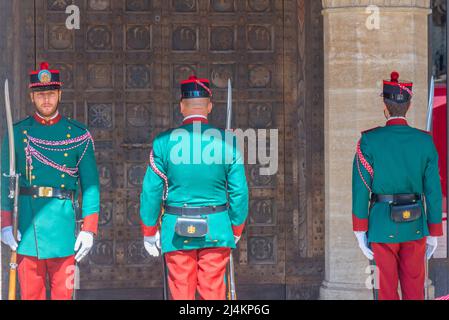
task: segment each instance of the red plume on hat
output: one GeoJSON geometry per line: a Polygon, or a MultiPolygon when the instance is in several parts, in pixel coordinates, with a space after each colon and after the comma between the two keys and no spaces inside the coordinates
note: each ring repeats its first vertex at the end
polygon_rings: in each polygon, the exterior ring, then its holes
{"type": "Polygon", "coordinates": [[[40,70],[48,70],[49,68],[49,63],[47,62],[42,62],[40,65],[40,70]]]}
{"type": "Polygon", "coordinates": [[[399,78],[399,73],[397,71],[393,71],[391,74],[391,82],[398,82],[399,78]]]}

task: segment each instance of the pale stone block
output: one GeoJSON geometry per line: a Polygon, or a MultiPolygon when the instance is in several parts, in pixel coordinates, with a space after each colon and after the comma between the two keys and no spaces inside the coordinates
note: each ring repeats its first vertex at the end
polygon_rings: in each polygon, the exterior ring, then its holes
{"type": "Polygon", "coordinates": [[[323,1],[324,29],[324,50],[325,150],[326,268],[321,294],[321,299],[372,299],[372,292],[364,285],[369,276],[368,262],[359,249],[352,230],[352,197],[351,193],[352,167],[356,145],[361,131],[385,124],[381,94],[383,79],[389,79],[391,71],[395,70],[399,72],[402,80],[410,80],[414,82],[414,99],[408,116],[410,125],[424,128],[426,120],[428,87],[428,60],[427,17],[429,13],[430,1],[377,0],[370,1],[330,0],[323,1]],[[370,30],[366,26],[366,21],[369,15],[366,11],[367,5],[377,5],[379,9],[379,29],[370,30]]]}

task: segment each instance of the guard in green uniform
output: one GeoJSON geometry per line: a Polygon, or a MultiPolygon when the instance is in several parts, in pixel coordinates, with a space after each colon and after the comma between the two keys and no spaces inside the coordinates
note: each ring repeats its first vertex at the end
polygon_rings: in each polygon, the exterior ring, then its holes
{"type": "Polygon", "coordinates": [[[412,95],[412,82],[399,82],[399,73],[393,72],[390,80],[384,80],[383,96],[385,107],[384,112],[388,120],[386,126],[364,131],[358,144],[353,166],[352,199],[353,207],[353,229],[356,234],[360,247],[367,258],[375,261],[378,277],[378,299],[398,300],[398,280],[401,282],[402,299],[424,299],[426,243],[428,260],[433,254],[437,245],[436,237],[442,236],[442,196],[438,164],[438,155],[431,134],[409,126],[405,117],[411,103],[412,95]]]}
{"type": "Polygon", "coordinates": [[[165,212],[162,216],[160,234],[162,247],[169,273],[168,282],[172,299],[194,299],[197,290],[202,299],[225,299],[225,287],[224,276],[231,249],[236,247],[237,242],[241,235],[248,212],[248,189],[242,156],[238,149],[235,136],[231,133],[215,128],[208,123],[207,117],[212,109],[210,86],[208,79],[198,79],[194,76],[181,83],[182,97],[180,105],[181,113],[185,116],[182,126],[159,134],[154,141],[149,166],[143,184],[140,213],[142,218],[145,247],[151,256],[159,256],[159,224],[161,204],[163,204],[165,212]]]}
{"type": "Polygon", "coordinates": [[[99,180],[94,152],[94,142],[86,126],[59,114],[58,107],[61,97],[61,84],[59,70],[49,70],[48,63],[41,63],[40,70],[30,73],[30,95],[36,109],[35,114],[15,124],[14,129],[17,169],[20,174],[19,218],[18,223],[19,230],[18,239],[13,238],[11,216],[12,204],[8,196],[8,179],[3,175],[9,172],[9,146],[6,134],[2,148],[2,186],[1,190],[2,196],[1,208],[2,212],[2,241],[18,252],[18,273],[22,299],[46,299],[46,279],[48,274],[52,299],[71,299],[73,291],[73,278],[75,258],[78,262],[87,255],[93,244],[94,235],[97,231],[100,202],[99,180]],[[76,239],[76,207],[79,191],[82,195],[82,215],[83,221],[82,230],[76,239]]]}

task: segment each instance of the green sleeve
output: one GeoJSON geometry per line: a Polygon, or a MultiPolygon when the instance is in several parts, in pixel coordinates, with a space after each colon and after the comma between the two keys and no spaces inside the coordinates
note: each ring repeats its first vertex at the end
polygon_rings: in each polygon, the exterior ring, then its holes
{"type": "Polygon", "coordinates": [[[428,222],[430,224],[441,224],[442,220],[442,193],[438,162],[438,154],[435,146],[433,142],[431,144],[431,152],[426,165],[423,181],[424,192],[425,196],[428,222]]]}
{"type": "Polygon", "coordinates": [[[9,134],[5,133],[3,140],[1,152],[1,211],[12,211],[13,206],[12,201],[8,198],[9,192],[9,179],[5,175],[9,175],[9,148],[8,135],[9,134]]]}
{"type": "Polygon", "coordinates": [[[249,201],[247,180],[245,173],[244,160],[237,144],[237,139],[234,139],[233,148],[233,159],[228,168],[227,176],[229,203],[229,215],[233,226],[240,226],[244,224],[248,214],[248,203],[249,201]]]}
{"type": "Polygon", "coordinates": [[[360,149],[357,148],[356,154],[353,161],[352,180],[352,203],[353,225],[354,231],[367,231],[368,226],[369,202],[372,185],[372,178],[367,168],[368,167],[373,165],[373,160],[368,145],[366,136],[362,135],[360,142],[360,149]],[[363,158],[366,161],[364,166],[363,158]]]}
{"type": "MultiPolygon", "coordinates": [[[[94,142],[90,141],[88,148],[84,156],[79,165],[79,172],[82,195],[82,214],[83,218],[96,213],[100,213],[100,186],[98,170],[95,155],[93,143],[94,142]]],[[[81,148],[82,152],[84,151],[84,148],[81,148]]]]}
{"type": "MultiPolygon", "coordinates": [[[[141,203],[140,208],[140,215],[144,226],[153,227],[157,225],[160,212],[164,187],[164,180],[154,172],[149,164],[144,178],[140,200],[141,203]]],[[[156,166],[165,176],[166,174],[166,170],[163,159],[163,150],[160,139],[156,138],[153,143],[153,155],[156,166]]]]}

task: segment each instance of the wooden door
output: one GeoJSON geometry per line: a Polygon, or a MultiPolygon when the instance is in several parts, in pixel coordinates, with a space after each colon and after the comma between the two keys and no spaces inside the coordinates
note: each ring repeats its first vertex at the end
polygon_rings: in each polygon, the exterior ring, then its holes
{"type": "MultiPolygon", "coordinates": [[[[101,218],[99,235],[91,254],[81,263],[81,285],[80,298],[162,298],[161,261],[149,257],[144,250],[139,225],[139,196],[153,137],[163,130],[179,125],[182,119],[178,109],[179,95],[179,81],[193,74],[211,79],[214,96],[214,110],[210,122],[219,127],[225,127],[227,78],[231,78],[234,86],[234,128],[279,129],[279,169],[275,176],[260,176],[259,165],[247,165],[247,174],[250,190],[250,214],[244,235],[235,253],[237,280],[240,298],[303,299],[317,298],[323,274],[324,256],[323,151],[322,54],[322,34],[321,5],[318,1],[234,0],[37,0],[22,5],[34,13],[26,21],[26,27],[33,32],[27,47],[34,54],[21,57],[25,64],[33,67],[43,59],[61,70],[64,84],[62,112],[88,125],[94,136],[102,190],[101,218]],[[73,3],[80,8],[81,26],[80,30],[68,30],[65,26],[67,15],[64,8],[73,3]]],[[[23,113],[31,112],[32,107],[28,104],[23,113]]]]}

